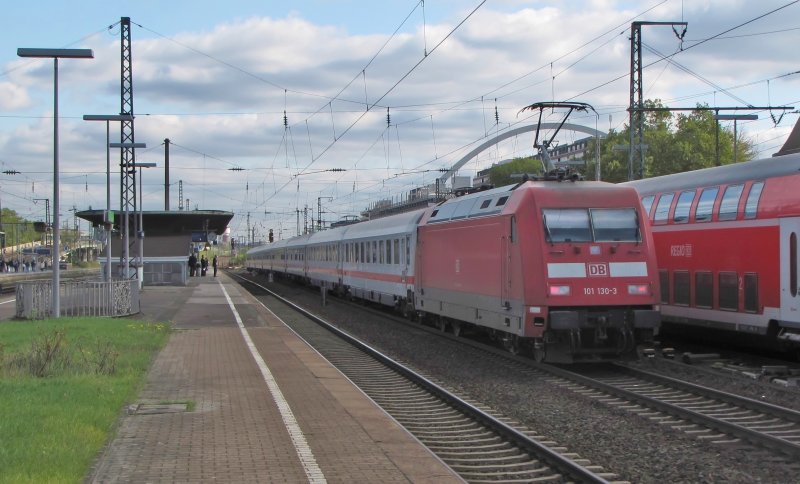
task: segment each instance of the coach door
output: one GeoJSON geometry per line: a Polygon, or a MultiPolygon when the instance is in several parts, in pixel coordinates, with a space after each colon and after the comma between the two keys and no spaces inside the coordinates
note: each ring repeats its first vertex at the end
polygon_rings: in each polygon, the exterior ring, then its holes
{"type": "Polygon", "coordinates": [[[780,262],[781,312],[780,319],[784,321],[800,322],[800,218],[780,218],[781,252],[780,262]]]}

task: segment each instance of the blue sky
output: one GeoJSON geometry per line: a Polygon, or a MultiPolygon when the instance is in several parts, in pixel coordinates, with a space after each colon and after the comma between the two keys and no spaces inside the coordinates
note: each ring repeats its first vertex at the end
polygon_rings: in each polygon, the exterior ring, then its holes
{"type": "MultiPolygon", "coordinates": [[[[602,130],[622,128],[627,119],[630,21],[689,21],[689,28],[682,44],[667,26],[645,29],[645,65],[658,61],[657,53],[672,54],[679,65],[659,61],[644,71],[645,98],[660,98],[669,106],[718,105],[800,105],[800,75],[786,75],[797,71],[796,39],[800,26],[800,3],[788,1],[709,0],[701,3],[676,0],[641,2],[585,0],[539,1],[489,0],[456,29],[481,0],[426,1],[423,10],[419,1],[226,1],[41,1],[4,4],[0,47],[0,170],[18,170],[20,175],[0,175],[0,203],[34,220],[43,218],[42,207],[31,200],[52,195],[52,62],[17,58],[17,47],[93,48],[95,60],[65,60],[60,63],[60,108],[62,216],[70,209],[102,208],[105,204],[105,128],[98,123],[83,123],[81,115],[119,112],[119,29],[115,25],[123,15],[132,18],[135,136],[149,148],[137,152],[137,160],[160,164],[144,176],[144,210],[163,209],[163,139],[171,139],[171,208],[177,208],[179,179],[190,208],[229,210],[235,213],[233,233],[244,236],[248,212],[259,239],[271,228],[285,237],[296,233],[296,213],[325,196],[328,221],[356,214],[378,200],[402,197],[415,187],[433,183],[438,169],[447,167],[488,137],[525,121],[516,115],[521,107],[535,101],[570,100],[591,103],[601,116],[571,121],[602,130]],[[391,113],[391,126],[386,126],[386,107],[391,113]],[[409,16],[396,37],[390,35],[409,16]],[[286,109],[288,130],[282,125],[286,109]]],[[[758,121],[739,124],[739,130],[755,141],[763,157],[777,151],[798,117],[788,113],[778,125],[763,111],[758,121]]],[[[502,159],[532,154],[532,140],[519,136],[481,154],[458,173],[468,177],[502,159]]],[[[112,201],[118,198],[119,177],[112,176],[112,201]]],[[[557,141],[567,144],[582,135],[562,134],[557,141]]]]}

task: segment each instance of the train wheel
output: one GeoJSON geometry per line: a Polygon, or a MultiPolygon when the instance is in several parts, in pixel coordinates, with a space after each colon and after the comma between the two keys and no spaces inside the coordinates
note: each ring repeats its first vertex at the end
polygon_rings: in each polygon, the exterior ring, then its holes
{"type": "Polygon", "coordinates": [[[460,322],[455,321],[451,323],[452,332],[455,337],[459,337],[462,331],[462,327],[460,322]]]}
{"type": "Polygon", "coordinates": [[[521,349],[519,339],[516,335],[510,334],[506,334],[503,339],[503,345],[506,350],[510,353],[514,355],[520,355],[521,349]]]}
{"type": "Polygon", "coordinates": [[[533,358],[536,362],[540,363],[544,361],[546,357],[546,349],[544,341],[541,339],[536,339],[534,343],[532,352],[533,358]]]}
{"type": "Polygon", "coordinates": [[[439,316],[435,324],[436,327],[439,331],[444,332],[446,331],[447,324],[444,318],[445,317],[439,316]]]}

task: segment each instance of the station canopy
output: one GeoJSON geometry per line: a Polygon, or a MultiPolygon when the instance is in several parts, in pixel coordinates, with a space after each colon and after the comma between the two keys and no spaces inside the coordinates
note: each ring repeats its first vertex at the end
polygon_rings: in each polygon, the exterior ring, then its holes
{"type": "MultiPolygon", "coordinates": [[[[215,233],[221,236],[234,216],[232,212],[213,210],[195,210],[191,211],[142,211],[142,223],[144,231],[147,236],[161,236],[187,234],[200,232],[215,233]]],[[[76,212],[76,216],[84,220],[91,222],[93,226],[102,225],[105,210],[87,210],[76,212]]],[[[114,230],[118,231],[123,215],[117,210],[111,210],[114,214],[114,230]]],[[[130,233],[134,234],[134,216],[139,217],[139,212],[128,214],[131,218],[129,224],[130,233]]]]}

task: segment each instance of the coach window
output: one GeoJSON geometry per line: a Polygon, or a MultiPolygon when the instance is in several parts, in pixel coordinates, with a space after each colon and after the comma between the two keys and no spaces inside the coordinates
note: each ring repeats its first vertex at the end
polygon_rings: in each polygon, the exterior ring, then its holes
{"type": "Polygon", "coordinates": [[[738,277],[736,272],[719,272],[719,309],[737,311],[738,309],[739,295],[738,286],[738,277]]]}
{"type": "Polygon", "coordinates": [[[713,300],[713,277],[711,272],[701,272],[699,271],[695,273],[695,305],[700,308],[712,308],[713,300]]]}
{"type": "Polygon", "coordinates": [[[685,191],[680,194],[674,211],[673,220],[674,223],[684,223],[688,222],[691,205],[695,195],[695,191],[685,191]]]}
{"type": "Polygon", "coordinates": [[[394,255],[393,263],[399,265],[400,263],[400,240],[398,239],[394,239],[393,242],[394,247],[393,248],[393,257],[394,255]]]}
{"type": "Polygon", "coordinates": [[[736,220],[739,202],[743,189],[743,185],[734,185],[726,187],[719,209],[718,220],[736,220]]]}
{"type": "Polygon", "coordinates": [[[746,201],[744,218],[748,219],[756,217],[758,205],[763,188],[764,182],[754,182],[751,187],[746,201]]]}
{"type": "Polygon", "coordinates": [[[703,189],[695,210],[695,222],[706,222],[711,220],[715,200],[719,191],[719,187],[712,187],[703,189]]]}
{"type": "Polygon", "coordinates": [[[380,240],[379,243],[379,257],[378,262],[382,264],[385,262],[384,253],[385,244],[384,240],[380,240]]]}
{"type": "Polygon", "coordinates": [[[667,220],[668,218],[670,207],[674,198],[674,193],[665,193],[661,195],[661,196],[656,207],[654,218],[654,222],[662,222],[667,220]]]}
{"type": "Polygon", "coordinates": [[[641,201],[646,217],[649,218],[650,216],[650,211],[652,207],[652,205],[655,199],[655,195],[651,195],[645,197],[641,199],[641,201]]]}
{"type": "Polygon", "coordinates": [[[391,265],[392,261],[391,250],[392,240],[390,239],[386,241],[386,263],[391,265]]]}
{"type": "Polygon", "coordinates": [[[673,275],[673,280],[674,286],[673,290],[674,304],[677,305],[688,306],[690,303],[690,279],[688,271],[675,271],[673,275]]]}
{"type": "Polygon", "coordinates": [[[754,273],[746,273],[744,276],[744,311],[753,313],[758,312],[758,275],[754,273]]]}
{"type": "Polygon", "coordinates": [[[669,304],[669,272],[665,269],[659,270],[660,287],[661,299],[661,304],[669,304]]]}
{"type": "Polygon", "coordinates": [[[378,242],[374,240],[372,242],[372,263],[374,264],[378,263],[378,242]]]}

